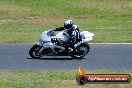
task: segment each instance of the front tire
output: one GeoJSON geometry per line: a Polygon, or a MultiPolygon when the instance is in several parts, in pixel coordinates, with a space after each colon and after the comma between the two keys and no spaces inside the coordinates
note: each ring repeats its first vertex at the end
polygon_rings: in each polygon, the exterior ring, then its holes
{"type": "Polygon", "coordinates": [[[33,58],[39,58],[43,56],[44,55],[42,55],[38,53],[37,52],[40,46],[41,45],[34,44],[36,45],[33,45],[29,52],[29,55],[33,58]]]}
{"type": "Polygon", "coordinates": [[[90,48],[89,44],[87,43],[82,43],[81,45],[76,48],[77,52],[73,52],[75,53],[70,56],[73,58],[82,58],[89,52],[90,48]],[[85,49],[86,50],[81,50],[81,49],[85,49]]]}

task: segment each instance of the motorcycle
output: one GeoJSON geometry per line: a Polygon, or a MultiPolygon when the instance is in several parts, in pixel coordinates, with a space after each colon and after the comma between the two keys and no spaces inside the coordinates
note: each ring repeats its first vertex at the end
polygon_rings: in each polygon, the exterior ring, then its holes
{"type": "Polygon", "coordinates": [[[74,46],[76,47],[74,51],[73,49],[69,47],[70,48],[66,48],[64,45],[66,44],[64,44],[66,40],[67,41],[68,39],[67,34],[65,30],[63,31],[61,31],[57,33],[54,32],[53,29],[49,29],[48,31],[45,31],[40,34],[39,38],[39,42],[38,42],[32,46],[32,47],[29,51],[29,55],[33,58],[40,58],[44,56],[71,56],[73,58],[81,58],[85,56],[89,51],[90,50],[90,46],[89,46],[88,42],[92,40],[94,35],[93,33],[86,31],[84,31],[80,32],[81,37],[81,41],[75,44],[74,46]]]}

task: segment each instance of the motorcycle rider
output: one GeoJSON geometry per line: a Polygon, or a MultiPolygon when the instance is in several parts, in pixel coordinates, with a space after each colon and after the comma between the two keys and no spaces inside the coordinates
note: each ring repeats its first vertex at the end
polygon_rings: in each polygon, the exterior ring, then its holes
{"type": "Polygon", "coordinates": [[[69,48],[71,50],[69,51],[74,51],[76,47],[74,45],[80,42],[81,40],[80,36],[80,32],[78,26],[74,24],[74,22],[70,19],[68,19],[64,21],[64,26],[63,27],[55,28],[54,31],[61,31],[65,30],[67,35],[69,39],[67,41],[63,41],[66,43],[64,45],[66,49],[66,52],[69,48]]]}

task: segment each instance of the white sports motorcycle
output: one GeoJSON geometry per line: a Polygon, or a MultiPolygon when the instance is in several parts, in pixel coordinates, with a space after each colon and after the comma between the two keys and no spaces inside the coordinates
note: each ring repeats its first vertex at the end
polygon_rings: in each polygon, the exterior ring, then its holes
{"type": "Polygon", "coordinates": [[[81,37],[81,41],[77,43],[74,45],[75,49],[74,51],[72,48],[68,48],[66,53],[65,49],[66,50],[64,46],[65,45],[64,42],[68,40],[68,36],[65,30],[63,31],[61,31],[55,34],[56,33],[52,30],[54,29],[48,29],[50,30],[41,33],[39,38],[39,42],[38,43],[33,45],[29,52],[29,55],[33,58],[39,58],[45,56],[71,56],[73,58],[81,58],[85,56],[89,51],[90,47],[88,43],[90,41],[91,41],[94,35],[94,34],[87,31],[84,31],[80,32],[81,37]]]}

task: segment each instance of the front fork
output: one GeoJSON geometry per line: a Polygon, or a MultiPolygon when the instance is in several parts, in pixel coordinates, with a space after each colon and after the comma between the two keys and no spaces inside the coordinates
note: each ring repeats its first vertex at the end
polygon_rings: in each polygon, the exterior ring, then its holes
{"type": "Polygon", "coordinates": [[[44,46],[40,46],[38,50],[38,53],[41,54],[42,54],[43,49],[44,51],[44,46]]]}
{"type": "Polygon", "coordinates": [[[42,52],[44,48],[45,47],[41,44],[39,43],[41,42],[37,42],[37,46],[38,44],[40,46],[37,51],[38,51],[39,54],[42,54],[42,52]]]}

